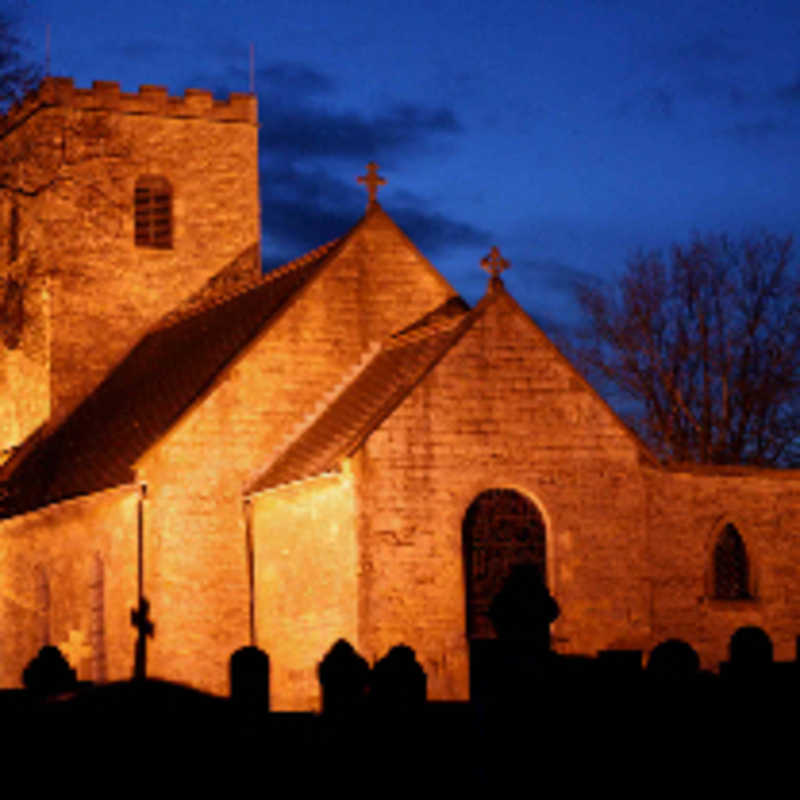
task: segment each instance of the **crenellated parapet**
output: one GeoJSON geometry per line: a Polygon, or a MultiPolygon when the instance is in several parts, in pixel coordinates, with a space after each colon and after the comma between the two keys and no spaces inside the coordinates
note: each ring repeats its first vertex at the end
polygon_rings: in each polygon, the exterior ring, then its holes
{"type": "Polygon", "coordinates": [[[0,122],[0,131],[7,131],[43,107],[66,107],[76,109],[98,111],[115,111],[128,114],[147,114],[180,118],[199,118],[211,121],[257,123],[257,98],[252,94],[232,92],[225,100],[215,99],[209,90],[187,89],[182,97],[169,96],[164,86],[142,85],[136,93],[121,92],[118,81],[94,81],[90,89],[75,88],[73,78],[49,77],[44,79],[38,88],[27,95],[22,102],[14,105],[0,122]]]}

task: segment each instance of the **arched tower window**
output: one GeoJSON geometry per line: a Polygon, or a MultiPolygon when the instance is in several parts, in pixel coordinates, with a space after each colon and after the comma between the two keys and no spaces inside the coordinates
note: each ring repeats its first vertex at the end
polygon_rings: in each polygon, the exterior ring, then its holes
{"type": "Polygon", "coordinates": [[[136,181],[134,197],[135,231],[135,246],[168,249],[172,247],[172,190],[169,181],[162,176],[146,175],[141,177],[136,181]]]}
{"type": "Polygon", "coordinates": [[[462,527],[466,590],[467,634],[471,639],[493,638],[494,632],[489,616],[489,606],[502,587],[513,566],[520,564],[535,564],[546,584],[546,537],[544,520],[536,506],[522,494],[510,489],[490,489],[477,496],[466,512],[462,527]]]}
{"type": "Polygon", "coordinates": [[[713,590],[715,598],[727,600],[747,599],[751,597],[749,585],[749,565],[745,545],[741,536],[735,525],[727,523],[721,532],[714,547],[713,558],[713,590]]]}

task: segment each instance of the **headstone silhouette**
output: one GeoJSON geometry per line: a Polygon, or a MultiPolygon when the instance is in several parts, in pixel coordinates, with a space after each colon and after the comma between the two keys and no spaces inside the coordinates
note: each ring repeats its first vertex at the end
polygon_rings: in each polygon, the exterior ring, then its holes
{"type": "Polygon", "coordinates": [[[538,566],[534,564],[516,564],[512,569],[502,587],[490,604],[489,616],[499,639],[527,642],[537,650],[546,651],[550,650],[550,624],[559,616],[560,610],[556,601],[551,595],[544,582],[538,566]]]}
{"type": "Polygon", "coordinates": [[[397,645],[373,666],[370,693],[370,704],[372,708],[381,712],[418,712],[424,707],[426,699],[427,677],[421,665],[417,662],[414,650],[406,645],[397,645]]]}
{"type": "Polygon", "coordinates": [[[730,659],[726,671],[727,676],[738,679],[757,680],[764,678],[773,665],[773,647],[771,639],[764,630],[756,626],[744,626],[737,629],[730,639],[729,648],[730,659]]]}
{"type": "Polygon", "coordinates": [[[269,711],[270,667],[270,661],[267,653],[255,646],[245,646],[232,653],[230,660],[230,689],[232,701],[265,711],[269,711]]]}
{"type": "Polygon", "coordinates": [[[76,672],[71,667],[58,648],[51,645],[46,645],[40,649],[36,657],[29,662],[23,673],[23,685],[34,694],[42,696],[51,695],[73,690],[77,685],[76,672]]]}
{"type": "Polygon", "coordinates": [[[693,648],[685,641],[678,639],[670,639],[661,643],[654,648],[649,657],[646,671],[648,678],[660,681],[681,681],[690,680],[698,677],[700,666],[699,656],[693,648]]]}
{"type": "Polygon", "coordinates": [[[555,666],[553,655],[550,651],[550,625],[559,616],[559,607],[545,585],[540,569],[535,563],[520,563],[512,567],[500,590],[490,603],[488,616],[496,633],[496,639],[474,642],[471,651],[471,695],[479,703],[497,703],[507,707],[532,700],[539,690],[537,686],[544,679],[551,677],[555,666]]]}
{"type": "Polygon", "coordinates": [[[365,704],[370,672],[369,666],[366,660],[355,652],[353,647],[344,639],[339,639],[328,652],[318,666],[318,676],[321,687],[323,713],[330,715],[347,715],[362,710],[365,704]]]}

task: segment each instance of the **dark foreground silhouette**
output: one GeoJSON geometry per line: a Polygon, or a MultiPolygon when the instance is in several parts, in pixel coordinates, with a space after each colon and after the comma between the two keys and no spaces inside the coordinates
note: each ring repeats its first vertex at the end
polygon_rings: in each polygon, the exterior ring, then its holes
{"type": "Polygon", "coordinates": [[[339,639],[320,660],[318,670],[322,707],[320,713],[275,713],[269,707],[270,658],[251,645],[237,650],[230,659],[230,698],[219,698],[184,686],[143,678],[140,654],[132,681],[97,686],[76,681],[75,672],[56,648],[44,646],[24,671],[25,690],[0,692],[0,717],[11,736],[4,752],[10,760],[15,745],[45,762],[57,754],[81,765],[91,761],[142,778],[157,773],[196,777],[218,770],[231,777],[258,773],[262,782],[289,778],[299,786],[330,789],[335,783],[359,781],[374,793],[399,787],[411,791],[436,780],[450,792],[540,779],[554,769],[591,789],[602,776],[630,779],[644,768],[677,774],[701,767],[707,771],[717,755],[729,762],[742,747],[752,761],[763,748],[775,759],[796,748],[795,721],[800,710],[800,664],[774,662],[770,639],[761,628],[741,627],[731,638],[728,659],[717,674],[704,671],[690,643],[672,638],[654,648],[645,666],[639,651],[605,651],[596,657],[562,656],[550,650],[549,627],[559,608],[535,573],[525,567],[513,571],[489,611],[498,637],[473,643],[470,703],[428,702],[427,677],[412,648],[399,643],[371,666],[348,642],[339,639]]]}

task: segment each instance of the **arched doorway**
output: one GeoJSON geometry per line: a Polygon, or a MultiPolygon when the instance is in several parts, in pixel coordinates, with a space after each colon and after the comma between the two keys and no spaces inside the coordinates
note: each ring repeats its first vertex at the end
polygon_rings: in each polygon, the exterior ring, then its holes
{"type": "Polygon", "coordinates": [[[488,613],[491,602],[500,590],[514,565],[521,564],[534,564],[539,569],[542,579],[546,584],[546,531],[543,518],[536,505],[523,495],[513,489],[489,489],[478,495],[468,508],[462,524],[463,560],[465,568],[467,634],[470,640],[494,638],[494,632],[488,613]]]}

